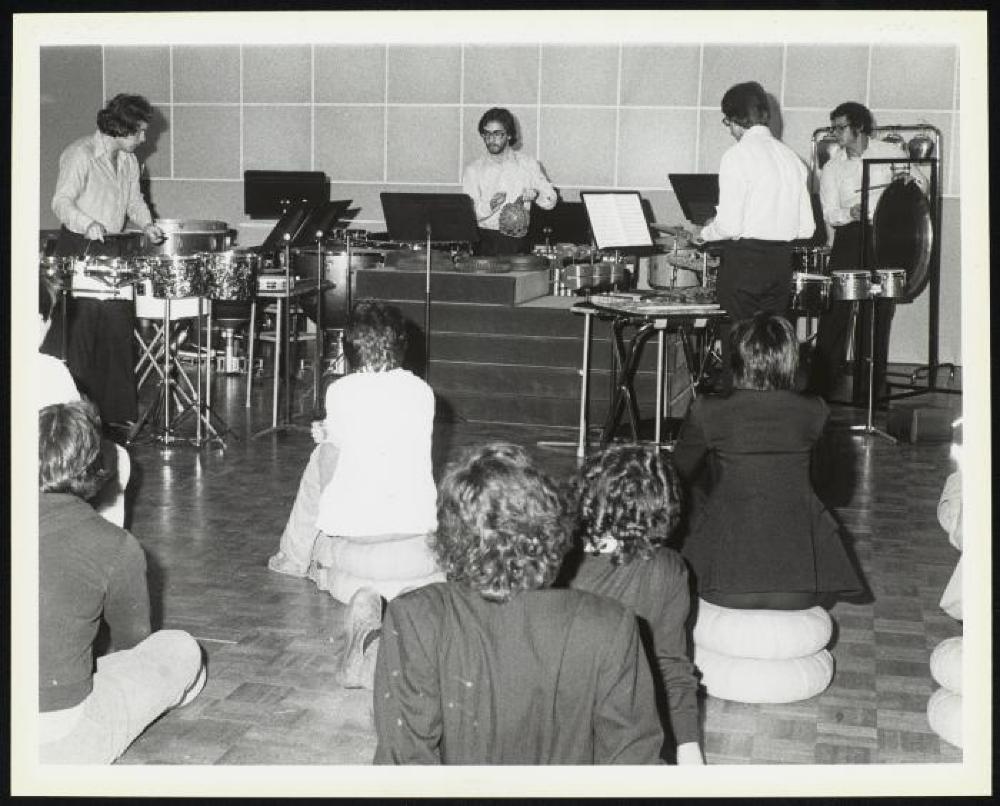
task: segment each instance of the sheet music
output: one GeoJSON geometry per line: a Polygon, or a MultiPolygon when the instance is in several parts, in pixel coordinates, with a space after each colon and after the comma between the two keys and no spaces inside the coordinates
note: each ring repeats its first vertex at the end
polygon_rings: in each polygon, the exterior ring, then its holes
{"type": "Polygon", "coordinates": [[[597,247],[601,249],[646,246],[652,246],[652,241],[638,192],[623,193],[582,193],[581,197],[585,204],[597,247]]]}

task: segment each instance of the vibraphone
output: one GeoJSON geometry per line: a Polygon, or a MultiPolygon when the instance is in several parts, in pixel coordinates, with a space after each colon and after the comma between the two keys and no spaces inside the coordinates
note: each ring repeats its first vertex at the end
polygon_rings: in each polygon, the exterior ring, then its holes
{"type": "Polygon", "coordinates": [[[582,461],[587,451],[587,405],[589,393],[590,341],[593,317],[611,320],[616,371],[609,407],[601,434],[600,445],[604,448],[613,437],[624,414],[628,415],[633,440],[639,441],[639,411],[634,386],[634,379],[643,346],[656,333],[658,341],[656,372],[656,414],[654,418],[654,443],[662,446],[666,341],[667,332],[676,334],[680,341],[689,378],[687,385],[673,400],[690,391],[692,398],[697,395],[697,384],[707,368],[717,325],[727,316],[707,291],[699,288],[647,294],[637,292],[595,295],[571,307],[571,312],[585,317],[578,451],[578,459],[582,461]],[[701,349],[695,349],[694,336],[700,333],[701,349]],[[635,328],[634,334],[626,342],[625,331],[635,328]]]}

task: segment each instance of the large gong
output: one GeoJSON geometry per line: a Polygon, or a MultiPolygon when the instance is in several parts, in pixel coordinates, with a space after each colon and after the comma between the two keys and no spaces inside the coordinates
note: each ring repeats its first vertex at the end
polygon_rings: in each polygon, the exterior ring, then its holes
{"type": "Polygon", "coordinates": [[[880,197],[873,219],[873,245],[875,265],[880,268],[898,268],[906,271],[907,279],[903,298],[911,302],[922,291],[928,281],[934,234],[930,205],[924,193],[914,182],[892,181],[880,197]]]}

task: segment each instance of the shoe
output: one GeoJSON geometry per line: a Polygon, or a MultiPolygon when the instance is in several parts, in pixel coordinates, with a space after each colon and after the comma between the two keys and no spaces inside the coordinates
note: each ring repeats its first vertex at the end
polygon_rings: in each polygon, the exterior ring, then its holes
{"type": "Polygon", "coordinates": [[[345,632],[348,638],[347,646],[338,670],[337,680],[344,688],[371,688],[371,673],[366,674],[366,650],[373,651],[373,641],[380,633],[382,618],[383,602],[381,597],[373,588],[363,587],[356,591],[349,602],[345,621],[345,632]]]}
{"type": "Polygon", "coordinates": [[[272,571],[289,576],[299,578],[304,578],[307,571],[298,569],[293,565],[291,561],[283,552],[279,551],[268,559],[267,567],[272,571]]]}
{"type": "Polygon", "coordinates": [[[207,681],[207,665],[203,662],[199,670],[197,677],[185,693],[176,707],[183,707],[191,703],[202,691],[207,681]]]}

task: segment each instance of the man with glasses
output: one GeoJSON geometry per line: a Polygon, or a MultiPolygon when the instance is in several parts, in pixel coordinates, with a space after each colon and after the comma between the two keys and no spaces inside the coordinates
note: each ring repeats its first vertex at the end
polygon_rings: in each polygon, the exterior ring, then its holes
{"type": "Polygon", "coordinates": [[[476,253],[487,257],[528,253],[530,247],[527,236],[531,202],[544,209],[552,209],[559,198],[537,160],[516,150],[518,143],[516,126],[513,116],[506,108],[491,108],[479,119],[478,130],[488,153],[468,165],[463,174],[463,191],[473,199],[480,239],[476,253]]]}
{"type": "MultiPolygon", "coordinates": [[[[844,102],[830,112],[831,130],[839,147],[822,168],[820,184],[820,199],[826,224],[834,229],[829,265],[830,270],[874,268],[871,231],[871,221],[882,193],[902,166],[887,164],[871,165],[869,171],[868,221],[864,225],[868,231],[866,255],[862,258],[861,188],[864,159],[908,158],[901,145],[872,138],[873,116],[866,107],[856,102],[844,102]]],[[[811,362],[809,390],[828,400],[840,376],[845,356],[853,302],[835,302],[820,318],[811,362]]],[[[874,368],[876,400],[884,385],[890,329],[895,303],[888,298],[876,301],[874,368]]],[[[862,362],[856,361],[852,395],[854,404],[865,405],[868,397],[868,373],[862,362]]],[[[868,317],[858,316],[855,327],[855,345],[868,345],[870,338],[868,317]]],[[[908,167],[907,178],[926,188],[926,180],[915,165],[908,167]]],[[[855,356],[863,355],[868,350],[855,347],[855,356]]]]}
{"type": "MultiPolygon", "coordinates": [[[[717,277],[717,300],[733,321],[745,319],[760,311],[784,314],[788,308],[792,277],[792,240],[813,237],[816,226],[807,185],[807,170],[802,160],[788,147],[774,138],[769,129],[770,113],[767,96],[762,86],[755,81],[733,85],[722,97],[723,124],[736,141],[722,156],[719,173],[719,201],[715,216],[702,230],[696,242],[718,242],[722,258],[717,277]]],[[[722,392],[731,386],[728,326],[724,326],[720,333],[722,345],[722,392]]]]}

